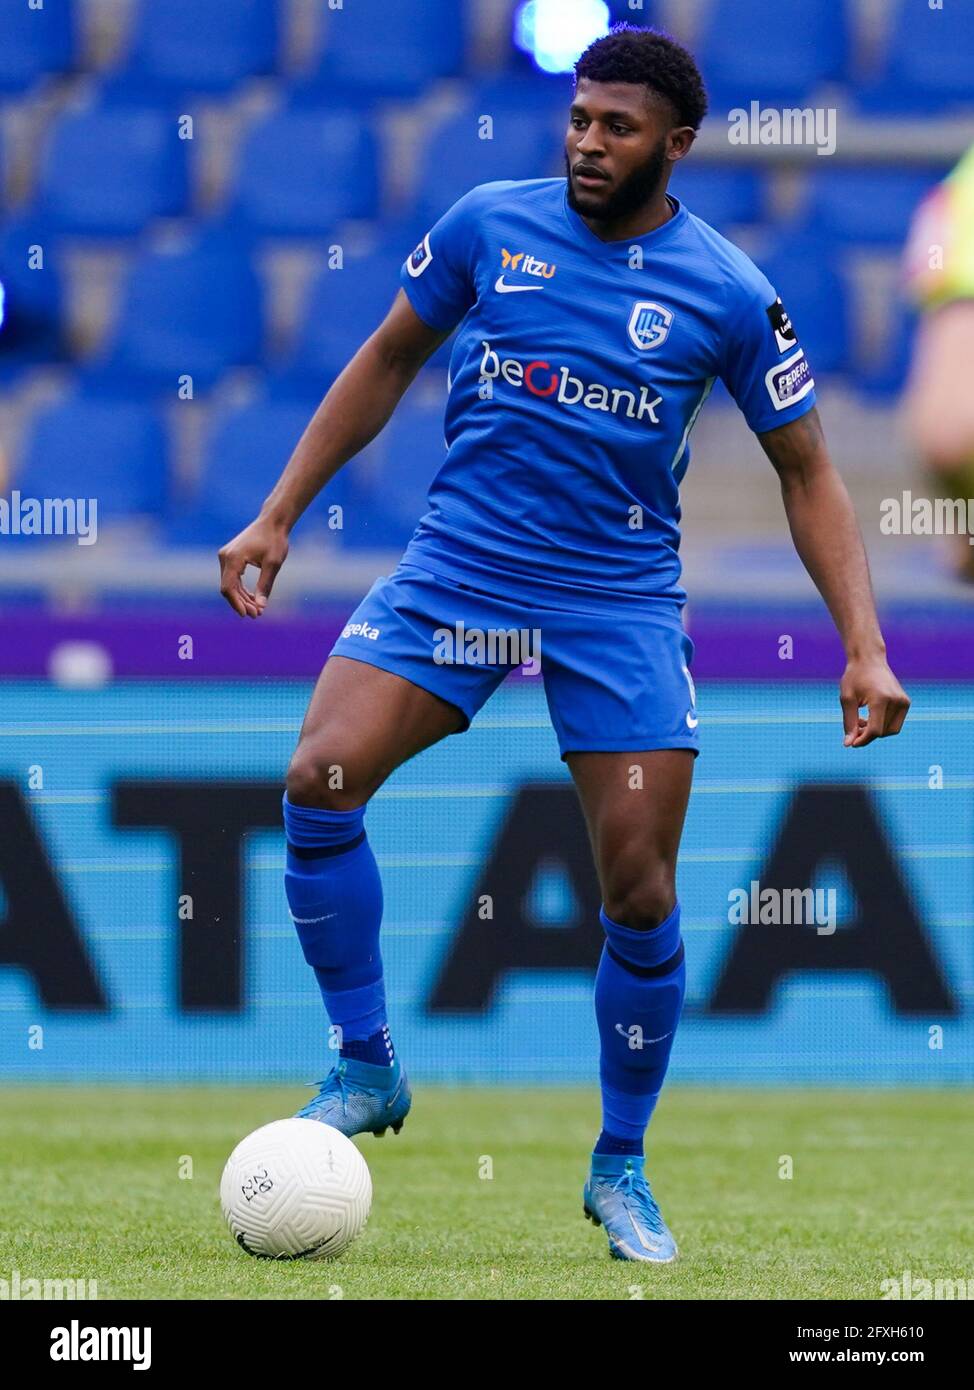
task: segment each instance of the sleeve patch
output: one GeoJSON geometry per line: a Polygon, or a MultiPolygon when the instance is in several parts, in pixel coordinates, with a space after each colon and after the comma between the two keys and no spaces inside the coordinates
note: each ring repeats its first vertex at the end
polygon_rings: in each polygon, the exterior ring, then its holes
{"type": "Polygon", "coordinates": [[[794,328],[779,296],[773,304],[768,307],[766,312],[774,332],[778,348],[780,353],[793,352],[797,344],[797,338],[794,328]]]}
{"type": "Polygon", "coordinates": [[[406,263],[406,268],[410,276],[416,278],[422,274],[433,260],[428,232],[423,240],[419,243],[406,263]]]}
{"type": "Polygon", "coordinates": [[[776,411],[781,411],[787,409],[805,397],[815,387],[809,364],[802,349],[782,363],[775,365],[766,373],[765,380],[770,397],[776,411]]]}

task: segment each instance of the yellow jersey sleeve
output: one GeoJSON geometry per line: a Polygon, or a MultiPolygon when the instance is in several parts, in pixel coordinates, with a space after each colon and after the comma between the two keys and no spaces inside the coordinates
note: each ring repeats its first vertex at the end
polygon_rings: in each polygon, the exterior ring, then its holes
{"type": "Polygon", "coordinates": [[[920,206],[914,218],[906,250],[905,269],[907,293],[920,310],[930,311],[957,300],[974,299],[974,147],[972,147],[948,177],[930,193],[920,206]]]}

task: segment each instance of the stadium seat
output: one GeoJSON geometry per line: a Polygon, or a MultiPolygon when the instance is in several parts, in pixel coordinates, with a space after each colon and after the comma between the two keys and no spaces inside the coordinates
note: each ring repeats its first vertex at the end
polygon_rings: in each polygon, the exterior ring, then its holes
{"type": "Polygon", "coordinates": [[[900,245],[905,242],[912,217],[923,197],[948,170],[902,170],[894,168],[829,167],[814,170],[810,177],[807,202],[800,218],[801,225],[825,240],[833,239],[843,243],[857,242],[878,245],[900,245]]]}
{"type": "Polygon", "coordinates": [[[15,483],[24,496],[74,498],[81,496],[98,498],[98,522],[135,516],[159,516],[164,508],[167,486],[167,446],[163,427],[152,408],[126,399],[92,399],[76,394],[60,402],[39,408],[30,420],[15,483]]]}
{"type": "Polygon", "coordinates": [[[729,106],[748,106],[753,99],[769,104],[802,104],[811,91],[823,81],[840,80],[847,74],[849,53],[849,18],[845,0],[712,0],[695,52],[715,110],[729,106]]]}
{"type": "Polygon", "coordinates": [[[28,215],[21,215],[0,226],[0,282],[5,288],[5,315],[0,340],[0,376],[6,376],[26,365],[60,358],[64,352],[61,327],[64,313],[64,299],[56,243],[43,223],[28,215]],[[30,258],[38,254],[33,248],[42,248],[43,267],[30,268],[30,258]]]}
{"type": "Polygon", "coordinates": [[[5,0],[0,23],[0,93],[14,93],[22,91],[44,76],[69,70],[73,66],[76,44],[76,10],[73,0],[61,0],[45,5],[41,10],[29,8],[25,0],[21,3],[5,0]]]}
{"type": "Polygon", "coordinates": [[[331,109],[287,109],[261,120],[247,133],[241,148],[235,190],[231,197],[229,218],[257,235],[322,237],[341,218],[368,218],[377,214],[379,198],[376,142],[371,130],[359,114],[331,109]]]}
{"type": "Polygon", "coordinates": [[[336,10],[325,0],[317,0],[322,24],[322,48],[317,64],[302,86],[325,97],[332,92],[347,106],[377,99],[407,99],[416,96],[427,84],[438,78],[459,74],[463,69],[466,41],[467,6],[454,0],[422,0],[421,4],[390,3],[386,0],[356,0],[336,10]]]}
{"type": "Polygon", "coordinates": [[[99,359],[92,365],[91,374],[110,384],[120,379],[132,380],[142,388],[166,389],[175,394],[179,377],[192,375],[195,390],[208,388],[227,367],[256,361],[260,353],[263,329],[259,284],[248,258],[229,235],[214,233],[141,254],[131,266],[123,292],[120,316],[99,359]]]}
{"type": "MultiPolygon", "coordinates": [[[[263,396],[245,404],[219,409],[211,420],[203,448],[199,481],[189,504],[170,511],[166,534],[171,544],[186,545],[220,544],[233,536],[255,517],[307,425],[318,403],[316,399],[273,400],[263,396]]],[[[304,516],[321,518],[327,515],[327,507],[336,502],[343,506],[347,492],[347,479],[340,474],[304,516]]]]}
{"type": "Polygon", "coordinates": [[[279,0],[174,0],[139,0],[133,23],[129,53],[120,70],[112,76],[112,85],[137,90],[140,84],[199,92],[223,92],[247,77],[271,73],[275,70],[279,36],[279,0]]]}
{"type": "Polygon", "coordinates": [[[851,334],[848,301],[844,280],[812,233],[801,234],[782,234],[775,246],[754,258],[781,297],[816,375],[841,371],[849,367],[851,334]]]}
{"type": "Polygon", "coordinates": [[[889,28],[882,70],[875,82],[855,88],[853,95],[861,110],[874,114],[933,113],[955,104],[969,106],[973,90],[972,69],[974,62],[974,9],[970,3],[945,3],[941,10],[913,0],[890,0],[890,8],[895,10],[889,28]]]}
{"type": "Polygon", "coordinates": [[[375,549],[402,548],[409,539],[416,524],[427,509],[427,490],[445,458],[443,393],[433,388],[442,380],[440,373],[434,373],[432,383],[422,374],[421,378],[398,406],[390,422],[365,455],[349,464],[350,482],[354,490],[346,514],[342,543],[348,549],[375,549]]]}
{"type": "Polygon", "coordinates": [[[541,178],[564,174],[563,133],[546,115],[526,114],[516,109],[493,111],[493,139],[480,138],[480,118],[484,113],[476,106],[468,105],[439,126],[424,144],[414,214],[429,227],[455,202],[475,185],[496,180],[541,178]]]}
{"type": "Polygon", "coordinates": [[[764,213],[765,182],[761,174],[751,169],[691,165],[686,168],[678,166],[670,183],[670,190],[692,213],[719,230],[739,224],[758,222],[764,213]]]}
{"type": "Polygon", "coordinates": [[[149,108],[95,107],[63,115],[55,124],[41,159],[37,210],[51,219],[58,231],[91,236],[127,236],[137,234],[153,217],[178,215],[185,210],[187,198],[186,142],[179,140],[174,122],[167,115],[149,108]]]}
{"type": "Polygon", "coordinates": [[[322,269],[308,288],[304,303],[302,318],[287,370],[303,380],[327,385],[344,367],[361,344],[376,328],[388,312],[399,286],[399,273],[405,255],[381,251],[368,256],[346,259],[343,269],[322,269]]]}

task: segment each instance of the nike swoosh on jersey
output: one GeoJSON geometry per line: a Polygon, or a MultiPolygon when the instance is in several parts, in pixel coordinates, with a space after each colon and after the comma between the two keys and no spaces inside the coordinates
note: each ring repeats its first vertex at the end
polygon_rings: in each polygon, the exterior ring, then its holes
{"type": "Polygon", "coordinates": [[[495,290],[499,293],[510,293],[537,290],[545,288],[541,285],[515,285],[506,283],[502,274],[495,283],[495,290]]]}

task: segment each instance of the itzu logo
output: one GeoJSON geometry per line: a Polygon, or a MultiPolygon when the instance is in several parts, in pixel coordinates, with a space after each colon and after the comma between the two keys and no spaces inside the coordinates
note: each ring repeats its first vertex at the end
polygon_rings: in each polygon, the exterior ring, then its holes
{"type": "Polygon", "coordinates": [[[550,279],[555,275],[556,267],[555,263],[549,264],[523,251],[515,254],[509,252],[506,248],[502,248],[502,269],[550,279]]]}
{"type": "Polygon", "coordinates": [[[343,638],[347,638],[355,636],[361,636],[373,641],[377,640],[380,634],[380,629],[371,626],[366,622],[359,622],[354,624],[346,625],[341,634],[343,638]]]}
{"type": "Polygon", "coordinates": [[[637,392],[596,383],[588,384],[572,374],[567,366],[553,367],[547,360],[539,359],[524,363],[515,358],[501,359],[485,339],[484,352],[480,369],[482,399],[489,399],[492,394],[492,382],[500,376],[510,386],[524,390],[541,399],[550,399],[561,405],[580,405],[587,409],[619,415],[654,425],[661,423],[655,411],[664,398],[643,385],[637,392]]]}
{"type": "Polygon", "coordinates": [[[655,302],[640,301],[633,306],[628,323],[628,335],[635,346],[642,351],[652,350],[662,345],[668,335],[674,316],[672,312],[655,302]]]}
{"type": "Polygon", "coordinates": [[[803,350],[799,350],[785,361],[769,370],[766,374],[765,380],[774,407],[778,411],[786,409],[805,397],[813,388],[815,383],[808,363],[803,350]]]}

